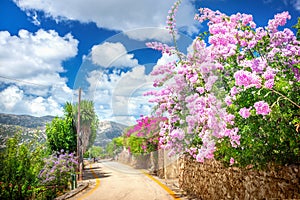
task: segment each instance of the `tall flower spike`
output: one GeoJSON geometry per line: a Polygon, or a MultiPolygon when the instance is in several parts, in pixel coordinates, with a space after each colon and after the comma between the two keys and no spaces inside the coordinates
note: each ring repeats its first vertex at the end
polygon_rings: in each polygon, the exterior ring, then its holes
{"type": "Polygon", "coordinates": [[[167,25],[166,29],[170,31],[168,32],[171,34],[174,44],[176,51],[176,53],[179,59],[182,60],[182,55],[179,51],[177,47],[176,35],[177,35],[176,25],[176,21],[175,17],[179,6],[181,4],[181,0],[177,0],[169,11],[169,15],[167,17],[167,22],[166,20],[167,25]]]}
{"type": "Polygon", "coordinates": [[[176,1],[170,10],[169,10],[166,23],[167,23],[167,27],[165,27],[169,30],[170,34],[175,35],[176,35],[176,22],[175,18],[178,8],[181,3],[181,0],[177,0],[179,1],[176,1]]]}

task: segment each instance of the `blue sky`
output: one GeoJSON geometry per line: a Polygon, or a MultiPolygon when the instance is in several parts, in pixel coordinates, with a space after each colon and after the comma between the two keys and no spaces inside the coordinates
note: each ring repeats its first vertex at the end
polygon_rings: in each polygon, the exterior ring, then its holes
{"type": "MultiPolygon", "coordinates": [[[[145,43],[151,41],[158,41],[170,43],[171,39],[164,27],[168,10],[174,2],[173,0],[142,0],[138,1],[130,0],[117,1],[91,0],[84,1],[76,0],[35,0],[0,0],[0,111],[4,113],[27,114],[36,116],[53,115],[61,115],[63,106],[66,101],[77,102],[78,87],[83,89],[82,99],[94,100],[96,112],[101,120],[111,120],[126,124],[132,124],[140,114],[147,115],[151,112],[152,106],[142,94],[146,90],[151,88],[153,78],[149,74],[155,66],[172,59],[146,47],[145,43]]],[[[196,34],[202,31],[203,27],[192,19],[199,7],[206,7],[223,12],[230,15],[238,12],[252,14],[257,25],[266,26],[269,19],[279,12],[288,11],[293,18],[288,22],[287,27],[296,24],[300,11],[300,0],[183,0],[177,15],[177,24],[180,30],[179,37],[181,50],[185,51],[196,34]]]]}

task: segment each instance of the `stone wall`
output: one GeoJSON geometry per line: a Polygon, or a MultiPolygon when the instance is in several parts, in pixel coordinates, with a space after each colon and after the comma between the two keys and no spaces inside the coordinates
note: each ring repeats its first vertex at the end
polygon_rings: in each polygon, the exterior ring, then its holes
{"type": "Polygon", "coordinates": [[[150,173],[156,174],[158,177],[163,178],[171,179],[178,178],[179,170],[179,163],[177,158],[175,157],[171,157],[171,158],[167,156],[168,152],[164,152],[163,150],[160,150],[156,152],[151,152],[150,154],[135,156],[128,152],[128,150],[124,149],[121,153],[116,156],[115,159],[116,160],[120,162],[131,166],[138,169],[146,169],[150,171],[150,173]]]}
{"type": "Polygon", "coordinates": [[[123,150],[122,152],[115,157],[115,161],[116,160],[120,162],[131,166],[137,169],[149,169],[152,167],[152,163],[150,160],[150,154],[144,155],[139,155],[135,156],[130,153],[126,150],[123,150]]]}
{"type": "Polygon", "coordinates": [[[169,151],[165,151],[161,149],[158,152],[158,165],[157,176],[161,178],[170,179],[174,179],[178,178],[179,172],[179,162],[178,157],[169,157],[168,155],[169,151]]]}
{"type": "Polygon", "coordinates": [[[180,162],[179,186],[185,191],[193,196],[197,199],[300,199],[300,166],[298,165],[279,167],[276,168],[272,167],[264,171],[259,171],[252,169],[247,169],[241,170],[240,168],[232,167],[224,167],[221,163],[214,160],[207,161],[203,164],[194,161],[187,157],[183,157],[180,162]]]}

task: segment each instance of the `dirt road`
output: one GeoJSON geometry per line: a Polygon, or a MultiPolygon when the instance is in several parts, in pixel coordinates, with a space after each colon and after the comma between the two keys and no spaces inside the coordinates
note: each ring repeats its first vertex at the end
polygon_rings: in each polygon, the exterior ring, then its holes
{"type": "Polygon", "coordinates": [[[177,199],[169,192],[167,188],[162,188],[165,186],[159,184],[156,180],[144,174],[141,170],[137,170],[132,168],[128,166],[117,162],[107,161],[102,161],[98,163],[94,163],[91,167],[90,174],[86,174],[85,178],[92,179],[96,180],[96,184],[90,189],[81,194],[75,196],[71,200],[170,200],[177,199]]]}

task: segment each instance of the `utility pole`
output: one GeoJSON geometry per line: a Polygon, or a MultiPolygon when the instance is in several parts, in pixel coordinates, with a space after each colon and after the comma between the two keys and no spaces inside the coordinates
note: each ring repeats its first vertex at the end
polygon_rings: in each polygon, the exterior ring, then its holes
{"type": "Polygon", "coordinates": [[[78,180],[81,181],[82,179],[82,166],[80,165],[82,165],[81,161],[82,163],[81,156],[81,152],[80,145],[81,147],[80,138],[80,110],[81,94],[81,88],[79,88],[78,101],[78,111],[77,115],[78,113],[77,120],[77,153],[78,161],[77,172],[79,173],[78,176],[78,180]]]}

